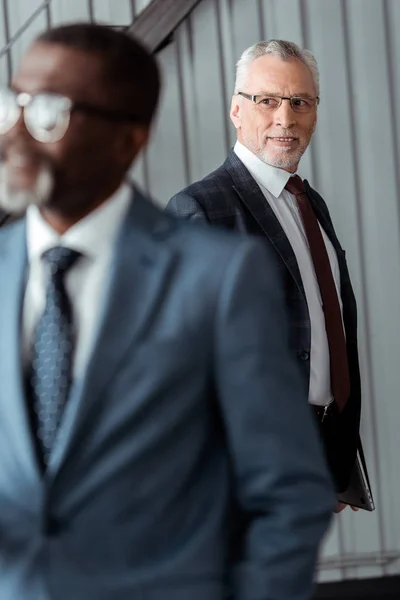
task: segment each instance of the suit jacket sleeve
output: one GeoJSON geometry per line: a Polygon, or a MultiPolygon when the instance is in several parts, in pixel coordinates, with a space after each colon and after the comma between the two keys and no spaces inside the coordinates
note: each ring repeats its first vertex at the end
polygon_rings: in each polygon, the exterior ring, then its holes
{"type": "Polygon", "coordinates": [[[245,239],[231,259],[220,294],[216,322],[217,355],[216,366],[217,389],[235,478],[237,517],[244,525],[240,541],[241,558],[233,567],[232,589],[234,600],[309,600],[312,594],[313,576],[319,545],[330,521],[335,502],[333,488],[308,402],[307,393],[296,359],[289,351],[288,334],[284,306],[283,290],[267,249],[256,241],[245,239]]]}
{"type": "Polygon", "coordinates": [[[208,222],[206,214],[200,203],[191,195],[184,191],[177,194],[173,197],[172,197],[167,206],[165,211],[178,217],[194,221],[201,221],[208,222]]]}

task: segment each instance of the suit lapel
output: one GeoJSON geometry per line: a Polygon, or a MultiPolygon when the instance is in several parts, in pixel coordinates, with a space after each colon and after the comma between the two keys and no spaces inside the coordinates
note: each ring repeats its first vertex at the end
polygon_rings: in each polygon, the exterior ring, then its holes
{"type": "Polygon", "coordinates": [[[320,200],[318,202],[318,195],[311,187],[307,180],[304,180],[305,189],[315,214],[318,220],[335,249],[336,251],[341,250],[340,246],[331,222],[325,213],[321,208],[320,200]]]}
{"type": "Polygon", "coordinates": [[[94,347],[84,379],[75,385],[66,409],[58,442],[49,465],[49,478],[54,475],[72,444],[81,420],[93,401],[97,399],[110,381],[117,373],[126,353],[135,341],[142,339],[153,325],[155,310],[159,304],[173,265],[174,254],[163,239],[175,225],[174,221],[152,206],[139,192],[135,191],[133,202],[116,244],[114,262],[111,272],[112,276],[107,291],[94,347]]]}
{"type": "Polygon", "coordinates": [[[232,150],[224,164],[224,166],[229,173],[234,183],[234,189],[271,242],[291,274],[302,295],[305,300],[305,293],[297,261],[291,245],[284,231],[272,209],[258,185],[242,162],[232,150]]]}
{"type": "Polygon", "coordinates": [[[27,409],[21,362],[21,315],[27,264],[25,219],[19,223],[11,227],[1,239],[0,254],[0,279],[2,283],[0,321],[0,379],[1,383],[0,404],[0,417],[4,426],[13,442],[13,448],[20,466],[30,478],[36,480],[39,476],[39,472],[27,409]]]}

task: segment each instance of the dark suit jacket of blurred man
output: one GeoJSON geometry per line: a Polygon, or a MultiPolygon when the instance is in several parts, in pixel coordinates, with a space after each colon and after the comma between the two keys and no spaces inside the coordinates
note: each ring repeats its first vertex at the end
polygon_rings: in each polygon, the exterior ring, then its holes
{"type": "Polygon", "coordinates": [[[289,347],[282,298],[274,261],[260,242],[189,224],[163,214],[136,191],[116,244],[112,277],[89,363],[82,377],[74,382],[47,469],[43,474],[37,461],[27,412],[20,358],[21,312],[27,270],[26,219],[0,230],[0,456],[0,600],[223,600],[228,582],[237,600],[309,600],[318,547],[328,525],[335,498],[306,400],[307,389],[289,347]]]}

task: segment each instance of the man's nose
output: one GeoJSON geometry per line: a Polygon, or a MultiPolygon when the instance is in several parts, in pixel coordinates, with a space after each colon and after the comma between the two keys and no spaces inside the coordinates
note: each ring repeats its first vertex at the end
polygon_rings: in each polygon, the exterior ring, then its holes
{"type": "Polygon", "coordinates": [[[296,122],[295,112],[293,111],[289,100],[283,99],[279,108],[275,111],[274,115],[274,119],[275,125],[279,126],[285,129],[289,128],[294,126],[296,122]]]}

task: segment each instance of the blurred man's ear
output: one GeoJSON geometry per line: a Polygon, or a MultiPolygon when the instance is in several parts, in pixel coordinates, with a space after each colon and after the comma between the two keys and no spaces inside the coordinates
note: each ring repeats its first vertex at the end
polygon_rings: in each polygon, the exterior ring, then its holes
{"type": "Polygon", "coordinates": [[[133,128],[132,137],[133,141],[136,146],[140,150],[147,145],[149,138],[150,130],[149,126],[143,126],[137,126],[133,128]]]}
{"type": "Polygon", "coordinates": [[[134,125],[126,128],[125,135],[120,139],[122,140],[121,147],[121,155],[124,161],[130,164],[144,147],[146,146],[149,140],[150,132],[150,127],[146,125],[134,125]]]}

